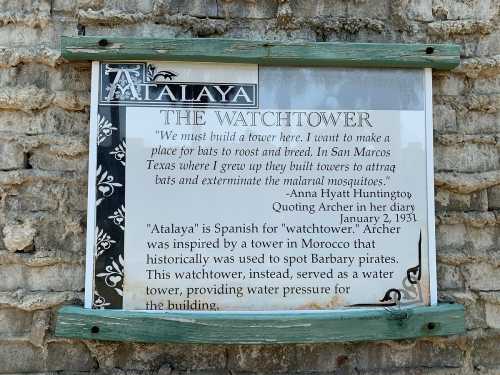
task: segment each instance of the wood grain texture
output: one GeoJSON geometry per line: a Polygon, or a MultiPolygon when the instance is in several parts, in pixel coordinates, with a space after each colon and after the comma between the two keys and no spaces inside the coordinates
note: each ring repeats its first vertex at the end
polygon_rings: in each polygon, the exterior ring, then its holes
{"type": "Polygon", "coordinates": [[[436,306],[430,306],[388,310],[382,309],[356,309],[346,310],[242,313],[236,312],[139,312],[116,310],[94,310],[73,306],[64,306],[58,312],[55,335],[61,337],[118,341],[195,343],[244,344],[300,343],[383,340],[459,334],[464,332],[464,307],[458,304],[440,304],[436,306]]]}
{"type": "Polygon", "coordinates": [[[427,67],[444,70],[456,67],[459,63],[459,46],[450,44],[342,43],[332,43],[255,41],[232,39],[169,39],[106,37],[61,37],[62,56],[68,60],[99,60],[103,61],[124,60],[145,60],[190,61],[237,63],[254,63],[264,65],[289,65],[363,67],[421,68],[427,67]]]}

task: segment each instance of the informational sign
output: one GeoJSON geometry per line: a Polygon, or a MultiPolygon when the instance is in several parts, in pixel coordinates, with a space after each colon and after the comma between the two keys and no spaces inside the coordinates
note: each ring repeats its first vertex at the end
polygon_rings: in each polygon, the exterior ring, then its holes
{"type": "Polygon", "coordinates": [[[143,62],[93,62],[89,178],[86,307],[154,311],[225,311],[313,310],[435,304],[436,298],[433,189],[431,83],[430,69],[376,69],[268,66],[190,62],[143,62]]]}

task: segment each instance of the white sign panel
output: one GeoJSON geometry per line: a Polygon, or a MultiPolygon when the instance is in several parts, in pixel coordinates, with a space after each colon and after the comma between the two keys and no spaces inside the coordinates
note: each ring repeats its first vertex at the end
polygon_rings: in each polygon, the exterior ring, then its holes
{"type": "Polygon", "coordinates": [[[170,62],[100,63],[93,64],[93,78],[86,307],[160,311],[173,310],[217,311],[299,310],[432,304],[436,302],[433,205],[432,142],[430,71],[418,70],[266,67],[254,65],[170,62]]]}

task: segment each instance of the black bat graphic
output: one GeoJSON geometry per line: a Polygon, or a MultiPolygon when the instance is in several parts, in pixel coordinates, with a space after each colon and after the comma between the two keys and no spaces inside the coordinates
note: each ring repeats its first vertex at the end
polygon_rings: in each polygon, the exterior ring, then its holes
{"type": "Polygon", "coordinates": [[[147,69],[147,77],[149,81],[156,81],[159,77],[163,78],[163,80],[173,80],[173,78],[177,76],[177,74],[173,72],[169,71],[156,71],[156,67],[150,64],[148,64],[147,69]]]}

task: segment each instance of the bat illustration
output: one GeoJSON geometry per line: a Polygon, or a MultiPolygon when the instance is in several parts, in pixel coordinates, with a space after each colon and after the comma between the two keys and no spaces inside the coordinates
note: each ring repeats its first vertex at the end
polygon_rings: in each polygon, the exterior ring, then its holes
{"type": "Polygon", "coordinates": [[[162,79],[160,81],[174,80],[172,79],[177,76],[177,74],[173,72],[164,70],[158,71],[157,72],[156,67],[151,64],[147,64],[147,80],[150,81],[157,81],[159,77],[160,78],[162,79]]]}

